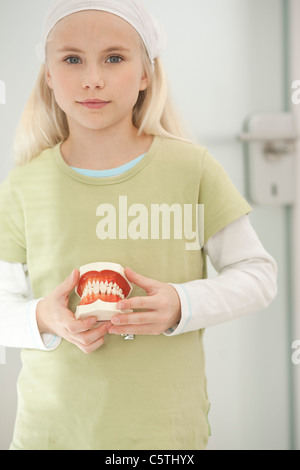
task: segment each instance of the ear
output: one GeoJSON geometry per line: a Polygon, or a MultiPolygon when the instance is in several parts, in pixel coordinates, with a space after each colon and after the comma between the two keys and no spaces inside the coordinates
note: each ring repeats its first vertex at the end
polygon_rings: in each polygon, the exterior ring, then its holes
{"type": "Polygon", "coordinates": [[[145,70],[144,69],[141,79],[140,83],[140,87],[139,91],[143,91],[147,89],[149,82],[148,76],[145,70]]]}
{"type": "Polygon", "coordinates": [[[50,89],[53,89],[53,86],[51,74],[49,68],[49,66],[46,66],[45,73],[45,80],[47,84],[50,89]]]}

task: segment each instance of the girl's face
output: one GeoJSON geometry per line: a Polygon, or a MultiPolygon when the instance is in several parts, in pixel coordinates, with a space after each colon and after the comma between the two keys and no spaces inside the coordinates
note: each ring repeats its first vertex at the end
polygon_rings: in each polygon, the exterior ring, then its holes
{"type": "Polygon", "coordinates": [[[117,16],[109,13],[94,10],[79,12],[71,15],[58,22],[50,34],[48,40],[47,48],[46,79],[48,85],[53,91],[58,105],[66,114],[70,126],[76,124],[92,130],[102,130],[114,126],[132,126],[132,112],[140,91],[147,88],[148,81],[144,69],[142,57],[142,45],[140,37],[134,28],[124,20],[117,16]]]}

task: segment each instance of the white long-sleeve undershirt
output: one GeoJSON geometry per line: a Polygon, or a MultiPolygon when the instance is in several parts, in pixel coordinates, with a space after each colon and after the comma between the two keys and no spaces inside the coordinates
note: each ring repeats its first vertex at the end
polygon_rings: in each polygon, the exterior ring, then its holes
{"type": "MultiPolygon", "coordinates": [[[[277,265],[273,258],[265,250],[251,225],[248,216],[244,216],[223,229],[208,240],[204,248],[218,274],[214,279],[197,280],[180,285],[172,284],[180,296],[182,315],[180,323],[166,333],[168,337],[209,327],[236,319],[267,307],[277,294],[277,265]]],[[[0,261],[0,344],[7,347],[24,348],[52,351],[60,345],[61,338],[50,334],[40,334],[36,318],[36,308],[40,299],[33,299],[30,281],[26,265],[0,261]]]]}
{"type": "Polygon", "coordinates": [[[215,278],[198,280],[179,285],[172,284],[176,289],[180,297],[182,314],[180,322],[176,328],[168,332],[169,335],[175,335],[213,326],[243,317],[267,307],[277,295],[277,265],[274,259],[264,248],[252,226],[248,216],[243,216],[210,238],[204,248],[214,268],[218,274],[215,278]]]}

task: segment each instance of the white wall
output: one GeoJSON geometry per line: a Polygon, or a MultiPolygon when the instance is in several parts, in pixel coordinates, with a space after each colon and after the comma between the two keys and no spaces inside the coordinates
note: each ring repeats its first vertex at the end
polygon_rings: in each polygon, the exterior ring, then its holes
{"type": "MultiPolygon", "coordinates": [[[[169,46],[164,56],[174,94],[187,121],[191,122],[193,131],[200,142],[208,146],[215,157],[222,163],[241,192],[245,194],[245,161],[242,145],[234,138],[242,129],[245,118],[250,114],[257,112],[284,110],[284,86],[285,82],[283,36],[283,3],[279,0],[188,0],[184,4],[187,8],[183,9],[181,1],[163,2],[148,0],[147,4],[163,21],[169,33],[169,46]]],[[[212,405],[210,415],[212,434],[209,449],[287,449],[290,445],[290,404],[289,399],[290,347],[288,335],[288,297],[286,253],[288,234],[286,209],[281,208],[257,207],[253,206],[252,222],[265,246],[277,260],[279,268],[279,293],[275,302],[265,311],[235,322],[207,330],[206,335],[207,374],[210,400],[212,405]]]]}
{"type": "MultiPolygon", "coordinates": [[[[241,131],[245,117],[256,111],[281,111],[284,106],[284,60],[283,55],[282,0],[187,0],[183,3],[178,0],[145,0],[146,4],[164,23],[169,35],[169,42],[164,58],[173,93],[185,118],[189,122],[198,141],[209,147],[214,156],[222,163],[241,192],[245,193],[245,182],[243,148],[234,138],[241,131]]],[[[207,330],[206,337],[208,389],[212,405],[210,416],[212,434],[209,449],[288,449],[290,445],[290,419],[289,384],[290,346],[288,336],[288,296],[286,256],[287,235],[286,212],[283,208],[254,207],[252,222],[265,246],[277,260],[279,267],[279,293],[275,302],[265,311],[235,322],[207,330]]],[[[50,0],[0,0],[0,79],[7,83],[7,105],[0,105],[0,128],[1,148],[0,181],[5,177],[12,164],[10,157],[14,130],[29,92],[34,82],[39,65],[34,54],[34,47],[38,41],[43,17],[50,0]]],[[[11,438],[16,402],[15,383],[20,364],[18,351],[10,350],[7,354],[7,365],[0,365],[0,448],[7,448],[11,438]]]]}
{"type": "MultiPolygon", "coordinates": [[[[0,104],[0,182],[4,179],[13,164],[12,149],[13,136],[22,111],[34,82],[39,66],[34,53],[34,48],[40,36],[41,23],[45,10],[52,1],[12,0],[0,0],[0,79],[6,83],[6,105],[0,104]]],[[[21,366],[19,350],[6,350],[6,365],[0,365],[0,449],[7,449],[10,443],[12,435],[17,403],[16,384],[17,377],[21,366]]]]}
{"type": "MultiPolygon", "coordinates": [[[[300,264],[300,252],[299,248],[300,228],[300,186],[299,182],[300,174],[300,141],[299,139],[297,144],[296,167],[296,176],[295,180],[296,184],[296,199],[294,207],[293,220],[293,241],[294,253],[293,262],[294,281],[293,285],[294,289],[293,335],[293,341],[299,341],[300,337],[300,294],[299,290],[300,264]]],[[[290,43],[293,47],[293,51],[291,51],[290,72],[290,84],[296,80],[300,80],[300,58],[299,54],[300,34],[299,22],[300,16],[300,2],[297,0],[290,0],[290,21],[291,25],[290,32],[290,43]]],[[[295,429],[295,441],[299,450],[300,448],[300,364],[294,364],[293,369],[294,394],[293,395],[295,407],[294,413],[295,429]]],[[[291,110],[295,118],[296,126],[296,132],[300,137],[300,103],[296,104],[291,104],[291,110]]]]}

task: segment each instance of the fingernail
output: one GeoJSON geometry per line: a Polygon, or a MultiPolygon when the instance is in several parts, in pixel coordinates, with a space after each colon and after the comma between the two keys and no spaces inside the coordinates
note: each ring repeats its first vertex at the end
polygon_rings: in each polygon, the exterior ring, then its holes
{"type": "Polygon", "coordinates": [[[116,329],[114,328],[110,328],[108,332],[110,333],[108,334],[116,334],[116,329]]]}
{"type": "Polygon", "coordinates": [[[120,318],[116,317],[111,319],[112,324],[120,324],[121,322],[120,323],[120,318]]]}
{"type": "Polygon", "coordinates": [[[125,303],[121,302],[119,302],[117,306],[119,310],[124,310],[126,308],[125,303]]]}

